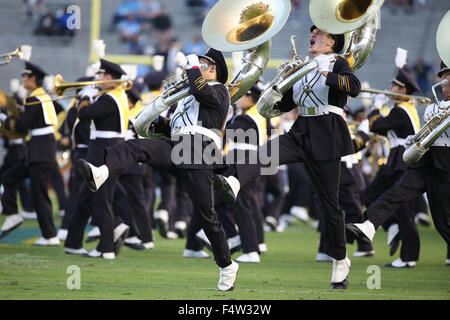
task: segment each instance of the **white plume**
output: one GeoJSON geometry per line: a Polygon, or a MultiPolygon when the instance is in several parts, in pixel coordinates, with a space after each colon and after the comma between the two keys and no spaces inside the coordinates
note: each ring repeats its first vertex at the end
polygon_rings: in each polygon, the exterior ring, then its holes
{"type": "Polygon", "coordinates": [[[101,39],[97,39],[99,40],[93,40],[93,49],[99,58],[103,58],[105,55],[105,51],[106,45],[105,45],[103,40],[101,39]]]}
{"type": "Polygon", "coordinates": [[[27,61],[29,61],[31,57],[32,47],[33,46],[27,45],[22,45],[20,48],[19,58],[22,60],[27,61]]]}
{"type": "Polygon", "coordinates": [[[397,48],[397,53],[395,59],[395,63],[396,67],[400,68],[401,69],[406,64],[407,54],[407,50],[405,50],[401,48],[397,48]]]}
{"type": "Polygon", "coordinates": [[[11,92],[15,93],[19,91],[20,87],[20,83],[19,79],[15,78],[14,78],[10,80],[10,88],[11,92]]]}
{"type": "Polygon", "coordinates": [[[164,65],[164,63],[165,57],[161,55],[154,55],[153,58],[153,67],[155,70],[156,71],[161,71],[163,69],[164,65]]]}
{"type": "Polygon", "coordinates": [[[127,79],[131,80],[135,80],[135,79],[137,75],[137,65],[126,64],[122,64],[121,67],[126,73],[127,79]]]}

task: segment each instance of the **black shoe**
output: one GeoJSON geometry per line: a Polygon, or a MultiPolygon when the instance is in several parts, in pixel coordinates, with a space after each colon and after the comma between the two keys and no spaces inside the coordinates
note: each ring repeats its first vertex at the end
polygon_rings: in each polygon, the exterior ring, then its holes
{"type": "Polygon", "coordinates": [[[125,243],[123,244],[131,249],[136,250],[145,250],[145,248],[142,244],[134,243],[128,244],[130,243],[125,243]]]}
{"type": "Polygon", "coordinates": [[[357,227],[353,224],[351,223],[345,225],[346,235],[346,236],[350,238],[347,241],[347,242],[353,238],[353,241],[348,243],[353,243],[355,239],[357,239],[367,244],[372,245],[372,243],[370,239],[357,227]]]}
{"type": "Polygon", "coordinates": [[[391,241],[389,245],[390,245],[390,250],[389,252],[390,256],[393,256],[396,252],[399,246],[400,242],[400,233],[397,233],[391,241]]]}
{"type": "Polygon", "coordinates": [[[184,229],[175,228],[175,232],[176,232],[179,238],[186,238],[187,236],[187,231],[188,230],[184,229]]]}
{"type": "Polygon", "coordinates": [[[78,171],[86,183],[89,189],[93,192],[97,191],[97,188],[95,184],[91,168],[90,167],[85,159],[78,159],[77,164],[78,171]]]}
{"type": "Polygon", "coordinates": [[[385,264],[384,267],[389,268],[400,269],[407,268],[405,269],[410,268],[415,268],[415,266],[411,266],[408,264],[404,265],[406,266],[400,266],[402,267],[395,266],[391,263],[387,264],[385,264]]]}
{"type": "Polygon", "coordinates": [[[233,203],[236,201],[236,197],[233,192],[230,185],[228,183],[222,175],[214,175],[214,189],[217,190],[222,199],[227,203],[233,203]]]}
{"type": "Polygon", "coordinates": [[[331,288],[332,290],[341,289],[347,289],[348,283],[348,276],[347,278],[340,282],[336,283],[331,283],[331,288]]]}
{"type": "Polygon", "coordinates": [[[14,230],[20,226],[23,222],[23,221],[19,223],[10,229],[5,231],[2,231],[1,235],[0,233],[0,239],[1,239],[7,236],[8,235],[14,230]]]}

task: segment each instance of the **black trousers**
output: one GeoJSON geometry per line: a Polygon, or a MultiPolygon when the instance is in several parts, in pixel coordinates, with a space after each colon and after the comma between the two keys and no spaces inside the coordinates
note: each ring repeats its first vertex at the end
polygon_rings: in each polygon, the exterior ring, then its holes
{"type": "Polygon", "coordinates": [[[193,219],[199,219],[201,225],[210,241],[216,263],[219,267],[225,267],[231,265],[231,257],[224,231],[215,211],[214,206],[213,176],[215,172],[211,169],[176,169],[172,164],[171,160],[172,142],[166,139],[137,139],[133,140],[129,140],[107,148],[105,159],[111,174],[115,175],[125,170],[136,162],[142,162],[160,169],[175,172],[178,178],[183,179],[193,203],[193,219]]]}
{"type": "MultiPolygon", "coordinates": [[[[391,207],[389,217],[380,219],[374,218],[374,222],[368,216],[366,211],[365,215],[374,225],[377,228],[382,225],[385,230],[393,223],[397,223],[399,227],[399,235],[402,242],[400,253],[400,256],[403,261],[418,261],[420,250],[420,242],[418,230],[414,219],[415,215],[414,204],[414,199],[418,195],[416,194],[413,198],[403,201],[397,206],[391,207]]],[[[366,201],[366,207],[370,208],[374,203],[379,201],[379,197],[383,197],[387,190],[396,185],[405,171],[396,171],[394,174],[387,170],[383,170],[376,176],[375,180],[370,183],[363,193],[364,198],[366,201]]]]}
{"type": "Polygon", "coordinates": [[[31,183],[31,189],[33,201],[33,205],[36,211],[41,232],[43,237],[47,239],[56,236],[56,231],[53,219],[53,211],[50,199],[48,195],[48,189],[50,185],[52,169],[54,165],[53,163],[34,163],[27,165],[22,161],[7,170],[2,177],[2,181],[4,188],[4,193],[2,198],[3,212],[6,216],[17,213],[17,192],[19,184],[28,177],[30,177],[31,183]]]}
{"type": "Polygon", "coordinates": [[[158,171],[161,179],[161,183],[160,187],[161,191],[161,201],[158,206],[158,210],[167,210],[169,217],[169,229],[173,231],[174,229],[175,212],[177,204],[176,201],[176,197],[177,177],[171,173],[163,171],[158,171]]]}
{"type": "MultiPolygon", "coordinates": [[[[432,168],[426,167],[420,168],[408,168],[399,181],[376,200],[365,212],[366,216],[376,227],[380,225],[393,214],[396,210],[406,202],[414,199],[426,191],[429,202],[431,213],[436,229],[450,247],[450,183],[442,178],[441,174],[432,168]]],[[[406,256],[404,261],[409,261],[406,256]]],[[[448,254],[446,258],[450,258],[448,254]]]]}
{"type": "Polygon", "coordinates": [[[263,216],[271,216],[277,219],[279,218],[283,205],[285,196],[282,188],[281,175],[281,171],[278,171],[276,174],[262,177],[265,181],[265,195],[271,194],[273,199],[271,201],[267,201],[267,197],[265,197],[263,212],[263,216]]]}
{"type": "Polygon", "coordinates": [[[51,174],[51,185],[52,185],[57,197],[59,205],[59,210],[66,210],[67,208],[67,196],[65,190],[65,186],[59,167],[57,163],[55,163],[52,169],[51,174]]]}
{"type": "Polygon", "coordinates": [[[295,163],[287,165],[288,169],[289,191],[286,196],[283,207],[283,212],[289,212],[291,207],[296,206],[308,208],[311,206],[313,192],[308,174],[303,163],[295,163]]]}
{"type": "MultiPolygon", "coordinates": [[[[344,225],[344,216],[339,207],[338,200],[340,165],[340,159],[334,159],[326,161],[315,161],[310,154],[306,154],[305,149],[309,149],[304,144],[309,140],[299,141],[287,133],[271,140],[259,149],[259,154],[266,155],[270,154],[273,156],[276,150],[272,149],[272,144],[279,144],[279,165],[294,163],[299,162],[304,162],[307,171],[314,186],[317,191],[324,209],[325,233],[326,242],[325,249],[325,253],[337,260],[343,260],[346,256],[346,249],[344,225]]],[[[246,185],[261,175],[261,168],[269,166],[261,164],[260,157],[258,157],[259,161],[255,164],[236,164],[227,171],[232,174],[235,171],[242,187],[246,185]]]]}

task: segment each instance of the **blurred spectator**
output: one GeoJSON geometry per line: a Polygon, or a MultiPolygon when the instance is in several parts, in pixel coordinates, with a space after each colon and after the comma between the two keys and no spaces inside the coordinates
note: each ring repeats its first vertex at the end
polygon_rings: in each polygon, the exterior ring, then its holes
{"type": "Polygon", "coordinates": [[[433,75],[434,74],[431,65],[428,64],[424,62],[423,57],[419,56],[417,60],[412,69],[413,69],[417,83],[421,89],[422,93],[428,95],[430,87],[430,79],[433,75]]]}
{"type": "Polygon", "coordinates": [[[158,1],[152,0],[144,0],[141,7],[140,16],[143,21],[150,21],[159,15],[163,13],[163,9],[161,5],[158,1]]]}
{"type": "Polygon", "coordinates": [[[204,43],[200,35],[196,34],[194,34],[190,42],[186,44],[186,45],[183,50],[183,52],[187,55],[192,54],[201,55],[205,53],[208,49],[208,46],[204,43]]]}
{"type": "Polygon", "coordinates": [[[390,8],[392,13],[395,14],[397,13],[397,9],[398,7],[402,7],[407,14],[408,12],[408,14],[412,12],[414,7],[414,0],[390,0],[389,5],[390,8]]]}
{"type": "Polygon", "coordinates": [[[67,27],[67,22],[73,13],[67,13],[68,5],[59,6],[52,11],[47,7],[43,1],[38,0],[35,3],[37,9],[40,15],[38,18],[38,22],[33,32],[35,35],[56,36],[74,36],[75,32],[75,29],[72,30],[67,27]]]}
{"type": "Polygon", "coordinates": [[[158,45],[155,49],[155,55],[159,55],[164,56],[164,66],[162,71],[166,73],[172,73],[176,70],[177,65],[175,61],[175,58],[178,52],[181,51],[181,44],[177,38],[171,38],[170,40],[158,43],[158,45]]]}
{"type": "Polygon", "coordinates": [[[67,35],[68,36],[74,36],[75,31],[73,28],[72,30],[67,27],[67,23],[68,19],[72,16],[73,13],[67,13],[68,6],[67,6],[63,8],[65,9],[60,9],[56,11],[54,23],[55,21],[54,31],[56,35],[63,36],[67,35]]]}
{"type": "Polygon", "coordinates": [[[110,30],[111,32],[115,30],[115,28],[121,21],[126,19],[128,14],[131,13],[136,13],[136,14],[141,11],[142,5],[140,1],[138,0],[123,0],[114,14],[113,17],[110,30]]]}
{"type": "Polygon", "coordinates": [[[189,9],[191,15],[192,15],[195,24],[201,24],[203,20],[203,12],[205,5],[205,0],[186,0],[186,5],[189,9]]]}
{"type": "Polygon", "coordinates": [[[34,19],[38,19],[43,13],[44,10],[49,10],[45,8],[45,4],[43,0],[23,0],[23,2],[22,9],[26,20],[34,19]]]}

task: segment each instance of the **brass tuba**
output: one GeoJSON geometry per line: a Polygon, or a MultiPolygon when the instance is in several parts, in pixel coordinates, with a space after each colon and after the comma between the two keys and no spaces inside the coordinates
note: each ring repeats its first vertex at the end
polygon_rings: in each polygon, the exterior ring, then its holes
{"type": "MultiPolygon", "coordinates": [[[[405,151],[403,155],[403,161],[408,164],[411,165],[418,162],[429,149],[432,144],[450,127],[450,105],[446,107],[441,107],[435,91],[436,86],[441,86],[448,85],[448,81],[445,79],[440,82],[432,86],[433,96],[438,107],[439,112],[434,115],[421,129],[417,134],[412,137],[411,144],[405,151]]],[[[450,9],[441,20],[436,35],[436,40],[437,50],[442,60],[447,66],[450,65],[450,41],[448,35],[448,28],[450,24],[450,9]]]]}
{"type": "MultiPolygon", "coordinates": [[[[384,0],[310,0],[310,15],[313,22],[318,28],[332,34],[344,34],[345,41],[343,54],[330,54],[336,58],[340,56],[347,59],[352,70],[357,70],[364,64],[372,49],[378,27],[378,12],[383,4],[384,0]]],[[[293,37],[291,40],[294,52],[293,61],[284,64],[280,67],[277,75],[267,86],[261,95],[257,105],[258,110],[260,114],[267,118],[275,117],[283,113],[279,110],[275,109],[274,105],[281,100],[283,94],[308,73],[317,67],[317,62],[307,57],[303,58],[298,56],[296,51],[293,37]]]]}
{"type": "MultiPolygon", "coordinates": [[[[6,94],[6,92],[0,89],[0,108],[3,109],[7,116],[15,120],[17,120],[20,116],[20,111],[19,107],[14,100],[14,98],[6,94]]],[[[22,138],[27,134],[12,130],[6,129],[2,121],[0,125],[0,137],[5,137],[11,139],[15,139],[22,138]]]]}
{"type": "MultiPolygon", "coordinates": [[[[290,0],[220,0],[208,13],[202,25],[202,35],[206,43],[211,47],[224,52],[241,51],[248,50],[240,69],[234,78],[227,86],[230,94],[232,104],[246,93],[262,74],[270,58],[271,38],[280,31],[289,17],[291,6],[290,0]]],[[[167,87],[164,92],[143,109],[137,116],[135,126],[139,135],[146,137],[150,136],[149,128],[154,119],[176,102],[190,95],[187,78],[183,77],[177,82],[167,87]]]]}

